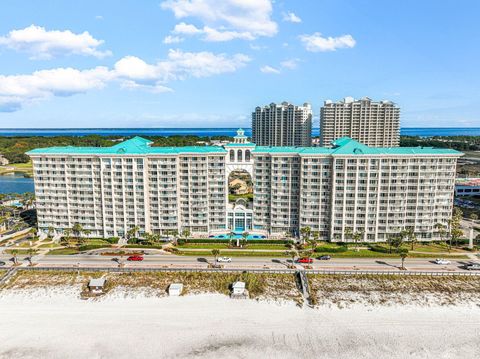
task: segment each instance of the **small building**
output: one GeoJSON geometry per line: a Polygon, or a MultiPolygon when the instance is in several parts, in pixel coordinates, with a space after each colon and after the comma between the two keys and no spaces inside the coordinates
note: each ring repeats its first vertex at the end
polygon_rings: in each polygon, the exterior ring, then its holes
{"type": "Polygon", "coordinates": [[[104,278],[98,278],[94,279],[91,279],[89,282],[88,287],[89,291],[93,294],[101,294],[104,292],[104,288],[106,281],[106,279],[104,278]]]}
{"type": "Polygon", "coordinates": [[[232,295],[236,296],[240,296],[245,294],[245,286],[246,288],[245,282],[243,282],[237,281],[232,284],[232,295]]]}
{"type": "Polygon", "coordinates": [[[181,283],[171,283],[168,289],[168,295],[171,296],[180,296],[183,290],[183,284],[181,283]]]}
{"type": "Polygon", "coordinates": [[[457,178],[455,184],[455,195],[458,196],[480,196],[480,178],[457,178]]]}
{"type": "Polygon", "coordinates": [[[8,159],[4,157],[4,156],[0,154],[0,166],[5,166],[9,164],[9,163],[8,159]]]}

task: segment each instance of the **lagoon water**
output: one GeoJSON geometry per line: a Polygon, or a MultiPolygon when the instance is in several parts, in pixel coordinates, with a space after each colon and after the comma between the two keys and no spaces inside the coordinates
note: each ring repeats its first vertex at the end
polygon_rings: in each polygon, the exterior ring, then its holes
{"type": "Polygon", "coordinates": [[[33,178],[24,178],[22,174],[18,173],[13,173],[15,174],[0,175],[0,193],[15,193],[34,192],[34,187],[33,178]]]}

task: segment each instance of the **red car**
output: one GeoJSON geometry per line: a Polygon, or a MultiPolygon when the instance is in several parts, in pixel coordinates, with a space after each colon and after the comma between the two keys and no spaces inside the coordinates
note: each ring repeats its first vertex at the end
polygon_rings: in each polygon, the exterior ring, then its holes
{"type": "Polygon", "coordinates": [[[127,261],[143,261],[143,256],[137,255],[132,255],[127,258],[127,261]]]}
{"type": "Polygon", "coordinates": [[[313,263],[313,259],[311,258],[299,258],[299,259],[295,261],[298,263],[304,263],[309,264],[313,263]]]}

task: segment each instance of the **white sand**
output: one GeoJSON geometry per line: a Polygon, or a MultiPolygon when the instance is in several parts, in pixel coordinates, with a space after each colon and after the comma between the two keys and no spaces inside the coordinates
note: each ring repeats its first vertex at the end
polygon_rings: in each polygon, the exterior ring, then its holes
{"type": "Polygon", "coordinates": [[[457,307],[369,307],[357,305],[347,309],[322,307],[318,309],[301,309],[290,303],[279,304],[246,300],[233,300],[221,295],[202,295],[171,298],[148,297],[140,294],[135,297],[126,297],[117,291],[99,300],[78,300],[78,291],[57,289],[55,291],[38,289],[29,291],[7,290],[0,293],[0,358],[254,358],[377,358],[472,358],[480,354],[480,308],[474,305],[457,307]]]}

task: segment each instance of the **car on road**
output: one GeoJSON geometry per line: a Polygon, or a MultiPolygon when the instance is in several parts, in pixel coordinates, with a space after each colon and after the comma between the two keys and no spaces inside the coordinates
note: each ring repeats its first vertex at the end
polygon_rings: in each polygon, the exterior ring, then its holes
{"type": "Polygon", "coordinates": [[[7,264],[3,261],[0,261],[0,266],[4,266],[7,264]]]}
{"type": "Polygon", "coordinates": [[[127,258],[127,261],[143,261],[143,256],[137,255],[132,255],[127,258]]]}
{"type": "Polygon", "coordinates": [[[435,264],[442,265],[447,265],[452,263],[448,260],[441,258],[437,258],[434,262],[435,264]]]}
{"type": "Polygon", "coordinates": [[[304,257],[305,258],[300,258],[296,260],[296,263],[309,264],[313,263],[313,259],[312,258],[304,257]]]}
{"type": "Polygon", "coordinates": [[[324,255],[320,256],[316,259],[321,260],[330,260],[331,258],[331,256],[329,255],[324,255]]]}
{"type": "Polygon", "coordinates": [[[478,263],[469,263],[464,266],[465,269],[470,270],[480,270],[480,264],[478,263]]]}
{"type": "Polygon", "coordinates": [[[219,257],[218,259],[217,257],[217,262],[229,263],[233,260],[229,257],[219,257]]]}

